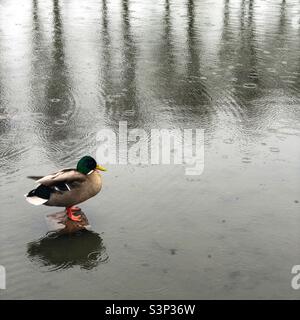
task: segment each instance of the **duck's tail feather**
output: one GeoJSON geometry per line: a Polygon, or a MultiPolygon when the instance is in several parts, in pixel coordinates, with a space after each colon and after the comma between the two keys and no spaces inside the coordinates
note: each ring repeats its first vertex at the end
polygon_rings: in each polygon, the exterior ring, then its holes
{"type": "Polygon", "coordinates": [[[41,185],[35,189],[31,190],[27,195],[25,195],[27,201],[32,204],[35,205],[41,205],[46,203],[49,199],[52,191],[51,188],[48,187],[43,185],[41,185]]]}
{"type": "Polygon", "coordinates": [[[44,177],[42,176],[27,176],[27,178],[34,180],[38,180],[44,177]]]}
{"type": "Polygon", "coordinates": [[[27,202],[28,202],[33,205],[37,205],[35,206],[41,205],[47,202],[48,200],[40,198],[36,196],[33,196],[29,197],[26,195],[25,195],[27,202]]]}

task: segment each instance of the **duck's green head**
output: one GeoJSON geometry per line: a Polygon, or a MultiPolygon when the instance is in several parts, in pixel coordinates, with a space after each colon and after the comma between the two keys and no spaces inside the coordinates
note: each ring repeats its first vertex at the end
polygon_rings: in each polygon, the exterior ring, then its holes
{"type": "Polygon", "coordinates": [[[98,170],[105,171],[107,170],[103,167],[97,164],[96,160],[90,156],[84,156],[78,161],[76,170],[86,175],[90,173],[95,170],[98,170]]]}

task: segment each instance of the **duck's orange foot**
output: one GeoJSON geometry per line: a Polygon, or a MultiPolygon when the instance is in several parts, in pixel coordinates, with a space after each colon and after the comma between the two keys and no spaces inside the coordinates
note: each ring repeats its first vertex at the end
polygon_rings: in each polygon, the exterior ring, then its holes
{"type": "Polygon", "coordinates": [[[77,207],[73,206],[74,207],[67,207],[66,210],[68,218],[73,221],[77,222],[81,221],[81,215],[74,215],[74,212],[79,211],[81,211],[81,209],[77,207]]]}

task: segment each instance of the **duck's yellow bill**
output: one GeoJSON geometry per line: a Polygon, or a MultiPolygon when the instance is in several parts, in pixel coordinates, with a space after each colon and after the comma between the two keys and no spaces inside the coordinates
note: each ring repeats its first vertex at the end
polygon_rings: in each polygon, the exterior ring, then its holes
{"type": "Polygon", "coordinates": [[[98,165],[97,164],[96,169],[102,171],[107,171],[107,169],[102,166],[98,165]]]}

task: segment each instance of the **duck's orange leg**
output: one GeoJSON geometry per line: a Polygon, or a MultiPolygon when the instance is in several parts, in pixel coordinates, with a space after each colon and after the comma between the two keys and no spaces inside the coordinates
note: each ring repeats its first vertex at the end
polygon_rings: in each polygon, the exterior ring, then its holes
{"type": "Polygon", "coordinates": [[[74,216],[74,212],[82,210],[80,208],[73,206],[71,207],[67,207],[66,210],[68,218],[72,220],[73,221],[77,221],[75,222],[81,221],[81,215],[76,216],[75,214],[74,216]]]}

